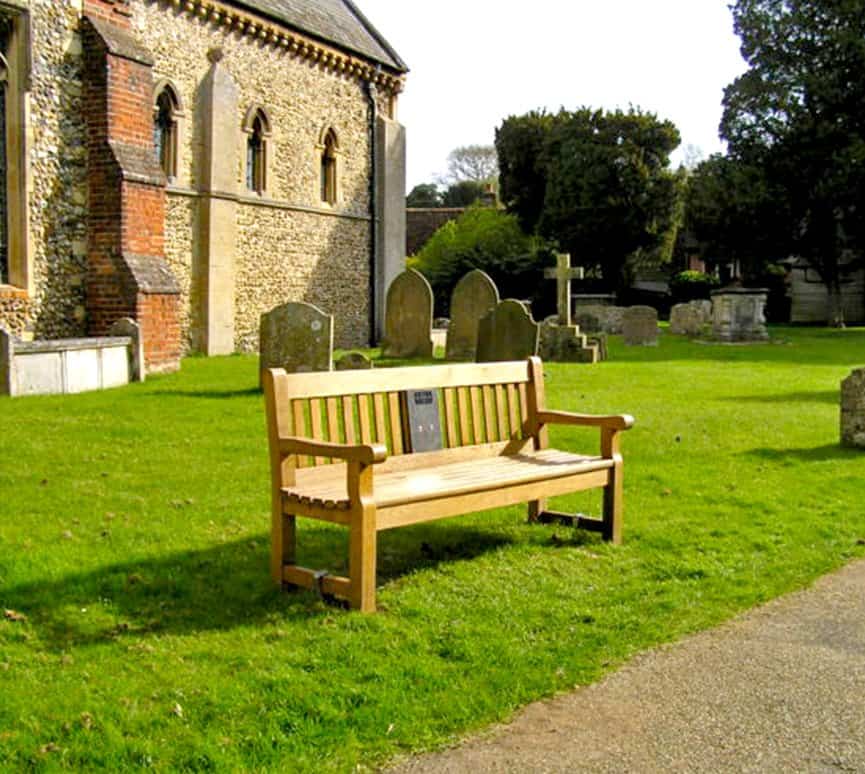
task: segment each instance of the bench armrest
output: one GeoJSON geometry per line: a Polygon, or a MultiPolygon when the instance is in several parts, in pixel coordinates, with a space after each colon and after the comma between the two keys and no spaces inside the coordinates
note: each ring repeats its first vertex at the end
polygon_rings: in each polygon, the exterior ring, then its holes
{"type": "Polygon", "coordinates": [[[384,461],[387,457],[387,447],[381,444],[361,445],[353,445],[325,442],[299,437],[283,437],[279,439],[279,452],[284,455],[293,454],[335,458],[349,462],[356,462],[366,465],[376,464],[384,461]]]}
{"type": "Polygon", "coordinates": [[[614,430],[626,430],[632,428],[635,419],[629,415],[591,415],[560,411],[551,411],[545,410],[538,412],[537,420],[539,425],[552,424],[587,426],[592,426],[614,430]]]}

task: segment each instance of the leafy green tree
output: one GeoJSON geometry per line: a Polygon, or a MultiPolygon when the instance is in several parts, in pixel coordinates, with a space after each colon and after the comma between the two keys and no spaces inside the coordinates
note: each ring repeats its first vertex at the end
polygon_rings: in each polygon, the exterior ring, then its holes
{"type": "Polygon", "coordinates": [[[750,69],[726,88],[721,129],[734,159],[761,166],[770,182],[781,192],[789,212],[788,231],[793,250],[807,260],[827,285],[830,297],[829,322],[843,324],[841,288],[845,273],[858,264],[848,260],[851,255],[861,259],[865,237],[865,110],[865,9],[861,0],[738,0],[732,6],[736,30],[742,41],[742,53],[750,69]]]}
{"type": "Polygon", "coordinates": [[[409,265],[424,274],[434,289],[436,314],[448,315],[450,295],[457,282],[467,272],[476,268],[487,272],[496,283],[502,297],[526,298],[533,288],[543,288],[542,274],[545,261],[539,258],[537,242],[522,231],[516,218],[495,208],[472,206],[458,218],[445,224],[433,235],[416,256],[409,261],[409,265]]]}
{"type": "Polygon", "coordinates": [[[543,209],[547,179],[547,168],[544,151],[556,117],[543,111],[533,111],[525,115],[508,117],[496,131],[495,144],[499,160],[499,174],[500,196],[509,211],[518,217],[521,227],[528,233],[535,233],[543,209]]]}
{"type": "Polygon", "coordinates": [[[657,265],[669,261],[681,216],[681,192],[683,175],[670,170],[669,157],[681,140],[674,124],[638,110],[606,112],[582,109],[556,120],[547,141],[545,151],[547,181],[543,210],[538,226],[540,234],[559,243],[561,248],[571,253],[576,263],[599,270],[607,286],[620,292],[630,285],[635,271],[640,265],[657,265]]]}
{"type": "Polygon", "coordinates": [[[453,184],[446,190],[442,198],[442,205],[445,207],[466,207],[472,204],[481,198],[485,191],[485,185],[474,181],[465,180],[453,184]]]}
{"type": "Polygon", "coordinates": [[[436,183],[423,183],[415,186],[411,191],[406,198],[406,206],[414,208],[437,208],[442,206],[442,196],[436,183]]]}

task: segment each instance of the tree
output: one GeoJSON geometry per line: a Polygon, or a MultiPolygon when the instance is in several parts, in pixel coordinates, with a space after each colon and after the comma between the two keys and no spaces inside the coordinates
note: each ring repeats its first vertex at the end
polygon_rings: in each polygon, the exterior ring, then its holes
{"type": "Polygon", "coordinates": [[[501,192],[507,208],[518,216],[523,227],[557,243],[562,250],[570,252],[577,263],[598,269],[608,287],[620,291],[629,285],[639,264],[660,264],[670,259],[681,215],[681,187],[684,173],[673,173],[669,167],[669,155],[679,145],[679,133],[673,124],[635,109],[608,113],[584,108],[574,112],[561,111],[554,116],[539,111],[505,120],[495,137],[501,163],[501,192]]]}
{"type": "Polygon", "coordinates": [[[466,207],[472,204],[481,198],[485,191],[485,185],[474,181],[467,180],[455,183],[448,187],[442,198],[442,206],[447,207],[466,207]]]}
{"type": "Polygon", "coordinates": [[[406,206],[414,208],[437,208],[442,206],[442,196],[436,183],[423,183],[415,186],[411,191],[406,198],[406,206]]]}
{"type": "Polygon", "coordinates": [[[451,151],[448,157],[448,169],[447,180],[451,183],[470,181],[480,184],[494,182],[498,175],[498,164],[495,147],[488,145],[470,145],[457,148],[451,151]]]}
{"type": "Polygon", "coordinates": [[[865,186],[865,45],[865,13],[861,0],[737,0],[733,8],[735,27],[742,41],[742,53],[751,68],[725,89],[721,135],[729,141],[729,152],[735,160],[760,166],[782,196],[789,213],[788,229],[791,246],[819,275],[830,292],[829,322],[843,325],[841,286],[846,272],[856,266],[865,245],[865,209],[861,204],[865,186]]]}

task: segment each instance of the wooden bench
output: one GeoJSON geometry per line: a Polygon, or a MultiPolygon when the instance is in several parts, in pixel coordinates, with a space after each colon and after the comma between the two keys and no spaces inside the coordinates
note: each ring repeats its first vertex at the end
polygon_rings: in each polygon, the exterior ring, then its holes
{"type": "Polygon", "coordinates": [[[343,599],[362,611],[375,611],[377,532],[469,512],[528,502],[530,520],[572,519],[577,526],[601,532],[606,540],[620,543],[622,524],[622,459],[619,448],[620,432],[633,426],[631,416],[594,416],[546,410],[542,364],[538,357],[525,361],[287,375],[282,369],[266,369],[264,379],[272,480],[272,574],[276,584],[306,587],[343,599]],[[296,565],[296,517],[300,516],[341,524],[349,528],[349,578],[337,577],[296,565]],[[438,403],[442,447],[435,451],[413,452],[408,399],[417,391],[438,403]],[[600,455],[587,455],[549,448],[547,426],[551,424],[592,426],[600,428],[600,455]],[[603,488],[603,518],[593,519],[547,511],[546,497],[588,489],[603,488]]]}

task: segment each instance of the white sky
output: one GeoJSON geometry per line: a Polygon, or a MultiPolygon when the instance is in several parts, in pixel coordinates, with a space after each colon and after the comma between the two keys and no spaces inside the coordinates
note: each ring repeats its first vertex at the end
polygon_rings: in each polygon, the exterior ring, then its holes
{"type": "Polygon", "coordinates": [[[445,174],[447,154],[458,146],[493,143],[495,128],[508,116],[543,107],[556,112],[560,107],[627,108],[630,104],[676,123],[683,142],[673,161],[680,162],[685,146],[697,145],[705,156],[724,149],[717,134],[723,88],[745,69],[727,0],[533,0],[519,3],[506,0],[356,0],[357,4],[410,67],[407,86],[399,104],[399,119],[408,129],[407,189],[445,174]]]}

